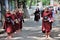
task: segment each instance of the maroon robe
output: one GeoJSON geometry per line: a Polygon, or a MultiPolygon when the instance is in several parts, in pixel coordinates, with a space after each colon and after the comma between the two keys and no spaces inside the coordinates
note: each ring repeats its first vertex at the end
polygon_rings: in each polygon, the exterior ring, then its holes
{"type": "Polygon", "coordinates": [[[19,21],[20,25],[20,29],[22,29],[22,22],[24,22],[23,15],[23,13],[20,13],[20,23],[19,21]]]}
{"type": "Polygon", "coordinates": [[[5,16],[4,28],[8,34],[14,33],[13,32],[13,26],[11,21],[10,22],[6,21],[6,18],[10,17],[9,18],[11,19],[11,13],[6,13],[5,16]]]}
{"type": "Polygon", "coordinates": [[[15,22],[16,18],[16,16],[17,15],[13,14],[12,15],[13,27],[14,32],[15,32],[17,27],[16,27],[15,23],[16,25],[16,20],[15,22]]]}
{"type": "MultiPolygon", "coordinates": [[[[52,22],[47,21],[43,21],[45,19],[42,19],[42,31],[42,32],[46,33],[44,32],[50,32],[50,31],[52,28],[52,22]]],[[[52,18],[52,12],[50,10],[47,14],[47,12],[43,12],[41,16],[42,16],[42,18],[46,16],[48,16],[48,18],[52,18]]]]}
{"type": "Polygon", "coordinates": [[[12,20],[14,21],[14,31],[19,30],[19,25],[20,27],[19,23],[15,23],[17,22],[13,20],[19,19],[17,17],[17,15],[15,15],[20,12],[16,12],[16,14],[13,14],[12,15],[12,20]]]}
{"type": "Polygon", "coordinates": [[[18,25],[19,23],[19,29],[22,29],[22,25],[23,17],[23,13],[21,13],[17,12],[16,15],[17,15],[17,19],[20,19],[17,21],[19,21],[18,25]]]}
{"type": "Polygon", "coordinates": [[[17,30],[19,30],[21,26],[20,23],[20,15],[19,10],[17,13],[16,11],[16,16],[19,23],[16,23],[17,30]]]}

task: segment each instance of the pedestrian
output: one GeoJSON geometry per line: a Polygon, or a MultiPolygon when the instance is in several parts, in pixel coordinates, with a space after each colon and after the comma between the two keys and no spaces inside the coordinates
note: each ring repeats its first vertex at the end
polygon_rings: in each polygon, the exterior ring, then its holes
{"type": "Polygon", "coordinates": [[[9,10],[7,10],[5,15],[3,16],[5,16],[4,27],[3,28],[5,29],[8,36],[8,38],[12,38],[13,34],[13,26],[11,20],[12,19],[11,14],[9,10]]]}
{"type": "Polygon", "coordinates": [[[39,8],[37,8],[34,14],[35,18],[34,16],[34,21],[38,22],[40,18],[40,12],[39,8]]]}
{"type": "Polygon", "coordinates": [[[50,9],[46,8],[45,7],[44,12],[43,10],[41,17],[42,15],[42,32],[46,34],[46,38],[50,38],[49,37],[52,27],[52,22],[53,24],[52,17],[52,12],[48,10],[50,9]]]}
{"type": "Polygon", "coordinates": [[[21,31],[19,30],[20,26],[18,18],[19,16],[20,18],[19,14],[19,10],[17,9],[15,10],[16,16],[15,14],[16,18],[15,26],[16,28],[16,32],[17,32],[21,31]]]}
{"type": "Polygon", "coordinates": [[[25,13],[21,10],[23,9],[19,9],[19,13],[20,19],[19,17],[20,21],[19,22],[20,26],[20,30],[22,30],[22,23],[24,23],[23,13],[25,13]]]}
{"type": "Polygon", "coordinates": [[[17,28],[15,24],[16,24],[16,18],[17,20],[15,11],[16,10],[12,11],[12,22],[13,28],[13,32],[16,32],[16,28],[17,28]]]}

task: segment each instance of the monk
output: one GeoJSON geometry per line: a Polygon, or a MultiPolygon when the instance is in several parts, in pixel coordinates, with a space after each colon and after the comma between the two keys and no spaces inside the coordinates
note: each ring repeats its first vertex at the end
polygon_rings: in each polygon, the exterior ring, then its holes
{"type": "Polygon", "coordinates": [[[20,22],[19,24],[20,20],[19,17],[20,19],[20,14],[18,9],[14,12],[16,12],[16,30],[17,32],[20,31],[20,22]]]}
{"type": "Polygon", "coordinates": [[[21,8],[19,11],[20,12],[16,14],[19,22],[20,27],[19,25],[19,28],[21,31],[22,29],[22,21],[24,21],[23,17],[23,13],[21,8]]]}
{"type": "Polygon", "coordinates": [[[12,23],[14,32],[16,32],[16,27],[17,29],[16,25],[16,21],[17,17],[16,19],[16,14],[14,10],[12,13],[12,23]]]}
{"type": "Polygon", "coordinates": [[[48,8],[45,8],[43,11],[41,17],[42,15],[42,32],[46,34],[46,38],[48,38],[50,34],[50,32],[52,28],[52,21],[53,23],[52,18],[53,18],[52,13],[48,8]]]}
{"type": "Polygon", "coordinates": [[[11,19],[12,19],[11,14],[9,10],[7,10],[5,16],[4,27],[3,27],[6,31],[7,35],[8,33],[8,38],[12,38],[13,32],[13,27],[11,19]]]}

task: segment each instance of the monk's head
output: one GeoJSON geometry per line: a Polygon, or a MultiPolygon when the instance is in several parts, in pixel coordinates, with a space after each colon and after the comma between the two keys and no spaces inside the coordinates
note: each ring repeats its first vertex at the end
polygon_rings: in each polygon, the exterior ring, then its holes
{"type": "Polygon", "coordinates": [[[6,13],[10,13],[10,11],[8,10],[6,10],[6,13]]]}
{"type": "Polygon", "coordinates": [[[48,9],[51,11],[54,9],[52,8],[48,9]]]}
{"type": "Polygon", "coordinates": [[[19,12],[19,11],[18,7],[15,11],[15,12],[19,12]]]}
{"type": "Polygon", "coordinates": [[[37,11],[40,9],[37,7],[36,10],[37,11]]]}
{"type": "Polygon", "coordinates": [[[50,9],[46,8],[43,10],[47,11],[50,9]]]}
{"type": "Polygon", "coordinates": [[[19,9],[19,13],[22,13],[23,12],[21,8],[19,9]]]}
{"type": "Polygon", "coordinates": [[[14,9],[12,12],[12,14],[15,14],[16,13],[14,9]]]}

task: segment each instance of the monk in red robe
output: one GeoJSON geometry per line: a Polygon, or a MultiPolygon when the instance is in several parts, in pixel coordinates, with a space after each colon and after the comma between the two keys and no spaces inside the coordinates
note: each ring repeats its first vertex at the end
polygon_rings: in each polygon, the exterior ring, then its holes
{"type": "Polygon", "coordinates": [[[42,15],[42,31],[44,34],[45,32],[47,39],[50,34],[50,32],[52,28],[52,20],[50,19],[54,18],[52,16],[52,12],[48,10],[50,9],[46,8],[42,13],[41,17],[42,15]]]}
{"type": "Polygon", "coordinates": [[[13,33],[13,27],[11,19],[12,19],[10,11],[6,11],[5,18],[4,27],[3,27],[6,31],[7,35],[8,33],[8,38],[11,38],[13,33]]]}
{"type": "Polygon", "coordinates": [[[19,24],[20,20],[19,17],[20,19],[20,15],[19,10],[16,10],[16,26],[15,24],[16,28],[16,31],[19,31],[20,27],[20,22],[19,24]]]}
{"type": "Polygon", "coordinates": [[[23,16],[23,12],[21,8],[19,11],[20,21],[19,22],[20,26],[20,30],[22,30],[22,22],[24,22],[23,16]]]}
{"type": "Polygon", "coordinates": [[[16,31],[16,27],[17,29],[16,25],[16,21],[17,17],[16,19],[16,14],[14,10],[12,13],[12,24],[14,29],[13,29],[15,33],[16,31]]]}

